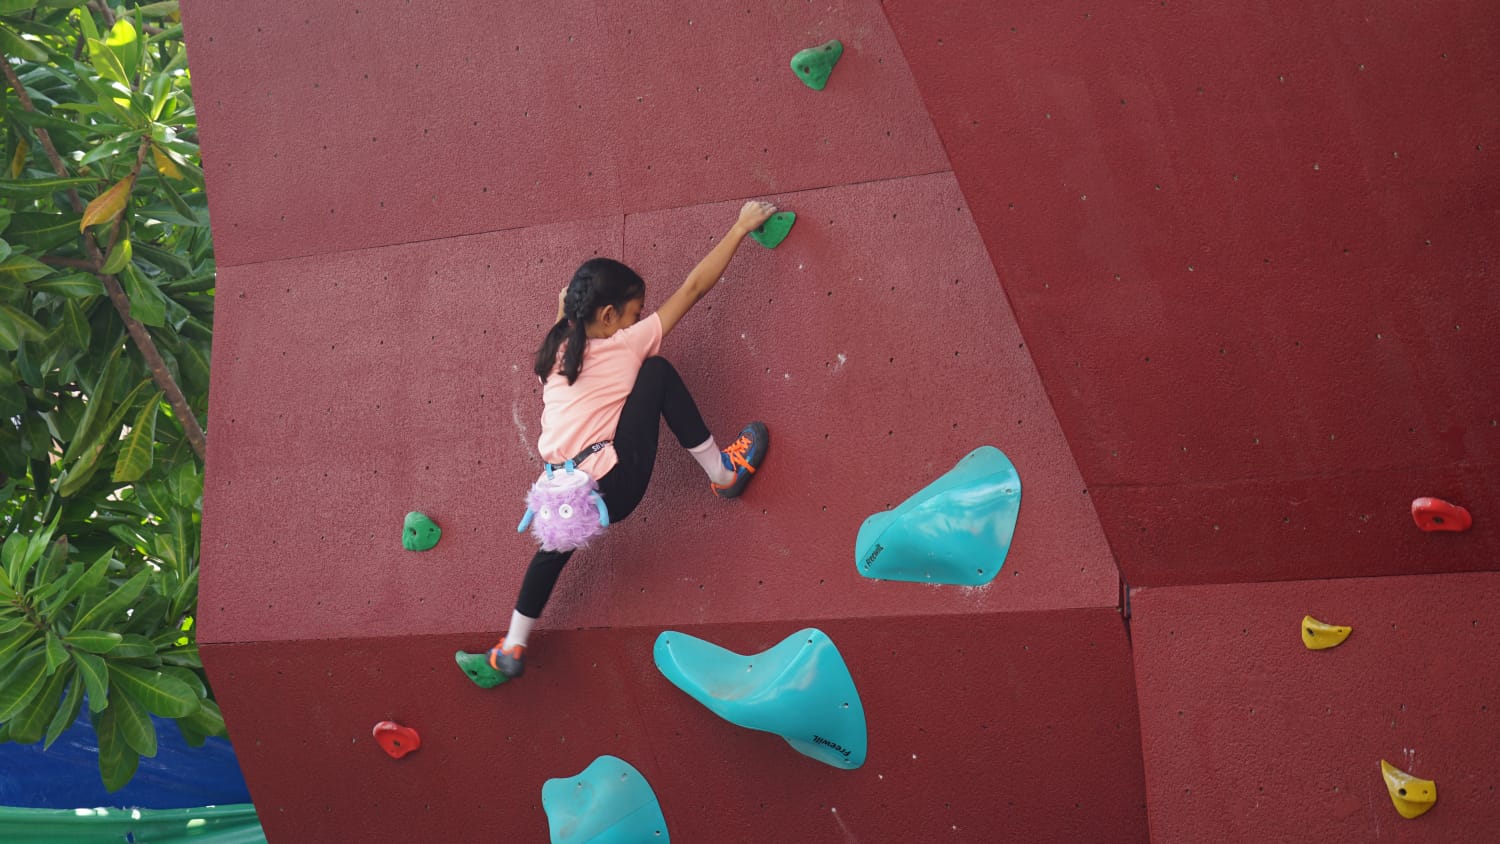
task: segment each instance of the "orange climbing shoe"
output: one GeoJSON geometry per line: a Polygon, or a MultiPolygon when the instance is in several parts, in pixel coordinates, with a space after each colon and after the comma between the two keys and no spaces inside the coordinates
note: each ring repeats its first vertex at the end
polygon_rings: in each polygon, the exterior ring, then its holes
{"type": "Polygon", "coordinates": [[[497,645],[488,651],[488,660],[490,667],[512,679],[519,677],[524,673],[524,647],[519,645],[506,646],[503,638],[497,645]]]}
{"type": "Polygon", "coordinates": [[[735,472],[735,479],[728,485],[711,484],[714,493],[722,498],[735,498],[741,494],[764,459],[769,445],[769,434],[765,425],[759,421],[748,424],[742,431],[738,439],[723,450],[722,459],[725,466],[735,472]]]}

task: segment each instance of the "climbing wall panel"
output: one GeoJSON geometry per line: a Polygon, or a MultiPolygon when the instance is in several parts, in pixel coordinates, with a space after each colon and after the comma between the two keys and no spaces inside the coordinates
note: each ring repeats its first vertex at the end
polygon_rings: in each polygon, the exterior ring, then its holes
{"type": "Polygon", "coordinates": [[[1132,632],[1153,843],[1270,840],[1485,842],[1500,822],[1495,788],[1500,785],[1500,670],[1494,659],[1500,640],[1494,607],[1500,599],[1500,573],[1138,589],[1132,597],[1132,632]],[[1437,781],[1438,805],[1420,818],[1405,821],[1394,810],[1379,771],[1381,758],[1415,775],[1437,781]],[[1308,613],[1322,621],[1354,628],[1346,642],[1330,650],[1308,651],[1300,639],[1299,624],[1308,613]]]}
{"type": "MultiPolygon", "coordinates": [[[[540,786],[548,778],[576,773],[601,753],[618,756],[640,769],[661,803],[673,841],[949,841],[981,844],[1012,837],[1035,841],[1144,841],[1146,829],[1138,728],[1125,630],[1117,612],[1107,609],[933,617],[894,624],[887,620],[852,619],[819,623],[843,652],[869,717],[869,758],[861,769],[841,772],[799,754],[774,735],[743,730],[718,719],[663,678],[651,662],[655,628],[550,633],[521,680],[489,690],[476,688],[451,666],[450,653],[477,643],[453,635],[212,645],[204,651],[262,822],[271,840],[474,840],[485,837],[522,841],[547,840],[540,786]],[[376,747],[369,729],[384,719],[417,729],[423,746],[398,762],[376,747]]],[[[798,628],[796,624],[687,625],[681,630],[745,653],[764,649],[798,628]]]]}
{"type": "MultiPolygon", "coordinates": [[[[783,201],[801,214],[794,235],[773,252],[748,241],[722,284],[664,344],[663,354],[678,365],[722,443],[752,416],[768,422],[773,444],[762,477],[735,503],[713,499],[698,467],[664,431],[657,480],[641,509],[569,565],[549,608],[547,627],[966,613],[1116,605],[1119,580],[1097,521],[954,180],[942,174],[785,195],[783,201]],[[962,590],[908,589],[865,580],[854,567],[854,539],[864,517],[899,503],[981,443],[1004,449],[1022,473],[1022,519],[1000,577],[988,587],[962,590]]],[[[492,629],[503,623],[534,545],[514,529],[539,462],[534,452],[541,398],[528,358],[555,313],[556,293],[582,255],[622,256],[648,279],[648,308],[660,303],[734,219],[738,201],[652,213],[230,267],[222,271],[206,545],[213,552],[203,582],[202,635],[209,641],[237,641],[492,629]],[[407,510],[426,511],[445,529],[437,548],[418,554],[401,549],[399,527],[407,510]]]]}
{"type": "Polygon", "coordinates": [[[1491,531],[1462,544],[1409,544],[1406,504],[1419,494],[1449,495],[1492,504],[1500,458],[1500,289],[1492,282],[1500,192],[1500,85],[1489,71],[1500,22],[1484,2],[1390,9],[1356,1],[1317,5],[1166,2],[1108,8],[1086,3],[892,0],[884,5],[948,153],[1126,577],[1133,584],[1171,584],[1480,569],[1492,566],[1500,546],[1491,531]],[[1372,562],[1370,550],[1394,545],[1409,553],[1372,562]]]}
{"type": "Polygon", "coordinates": [[[458,619],[478,629],[499,623],[508,600],[494,590],[514,592],[520,576],[496,580],[503,560],[522,566],[522,540],[515,535],[525,488],[537,471],[526,450],[534,447],[538,384],[526,368],[543,323],[556,313],[556,280],[585,256],[620,252],[620,219],[612,218],[223,268],[219,277],[210,450],[205,502],[199,639],[225,641],[376,635],[451,629],[458,619]],[[438,548],[421,554],[403,550],[400,540],[403,516],[410,510],[427,511],[445,530],[438,548]]]}
{"type": "Polygon", "coordinates": [[[878,3],[814,4],[784,0],[709,11],[689,0],[607,3],[584,0],[536,4],[482,0],[342,0],[312,4],[264,1],[251,4],[188,3],[185,12],[200,123],[206,136],[219,139],[205,158],[220,266],[525,226],[609,214],[946,170],[946,159],[878,3]],[[793,52],[836,36],[847,41],[846,71],[821,95],[804,88],[786,65],[793,52]]]}

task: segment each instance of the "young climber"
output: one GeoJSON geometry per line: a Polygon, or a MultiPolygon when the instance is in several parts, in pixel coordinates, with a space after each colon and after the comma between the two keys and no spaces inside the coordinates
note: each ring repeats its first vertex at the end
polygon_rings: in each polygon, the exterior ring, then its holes
{"type": "MultiPolygon", "coordinates": [[[[619,261],[599,257],[582,263],[560,297],[558,317],[537,351],[534,370],[544,386],[539,453],[552,469],[561,471],[569,460],[596,479],[611,524],[626,518],[640,503],[651,478],[658,447],[659,420],[663,418],[679,442],[705,470],[714,494],[729,499],[740,496],[766,454],[770,435],[762,422],[750,422],[731,445],[720,450],[679,374],[665,358],[657,356],[662,341],[696,303],[714,288],[743,239],[777,210],[770,202],[746,202],[730,230],[690,273],[677,291],[653,314],[641,319],[646,285],[638,274],[619,261]]],[[[538,549],[526,571],[507,633],[488,653],[491,667],[512,678],[522,675],[528,636],[573,552],[538,549]]]]}

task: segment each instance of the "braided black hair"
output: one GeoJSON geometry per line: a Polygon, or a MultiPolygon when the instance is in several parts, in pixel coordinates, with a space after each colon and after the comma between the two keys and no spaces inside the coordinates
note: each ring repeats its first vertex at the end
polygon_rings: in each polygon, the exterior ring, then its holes
{"type": "Polygon", "coordinates": [[[621,313],[629,301],[644,297],[645,283],[636,272],[621,262],[606,258],[593,258],[580,265],[570,282],[563,301],[564,316],[549,330],[537,352],[533,371],[544,381],[555,371],[560,371],[572,385],[581,370],[584,349],[587,341],[586,332],[587,324],[595,319],[599,310],[611,305],[621,313]],[[558,357],[560,347],[562,351],[562,362],[559,370],[558,357]]]}

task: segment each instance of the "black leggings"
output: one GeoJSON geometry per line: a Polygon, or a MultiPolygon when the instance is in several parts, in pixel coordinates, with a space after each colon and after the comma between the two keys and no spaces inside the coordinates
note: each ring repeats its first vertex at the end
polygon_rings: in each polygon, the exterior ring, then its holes
{"type": "MultiPolygon", "coordinates": [[[[635,384],[625,403],[613,440],[618,463],[599,480],[600,492],[607,506],[611,524],[616,523],[630,515],[643,498],[653,471],[658,448],[659,420],[663,417],[683,448],[694,448],[709,439],[710,433],[692,397],[674,367],[663,357],[650,357],[643,362],[635,384]]],[[[555,552],[538,549],[525,574],[515,608],[524,616],[539,618],[565,565],[574,552],[555,552]]],[[[587,460],[580,468],[589,469],[587,460]]]]}

